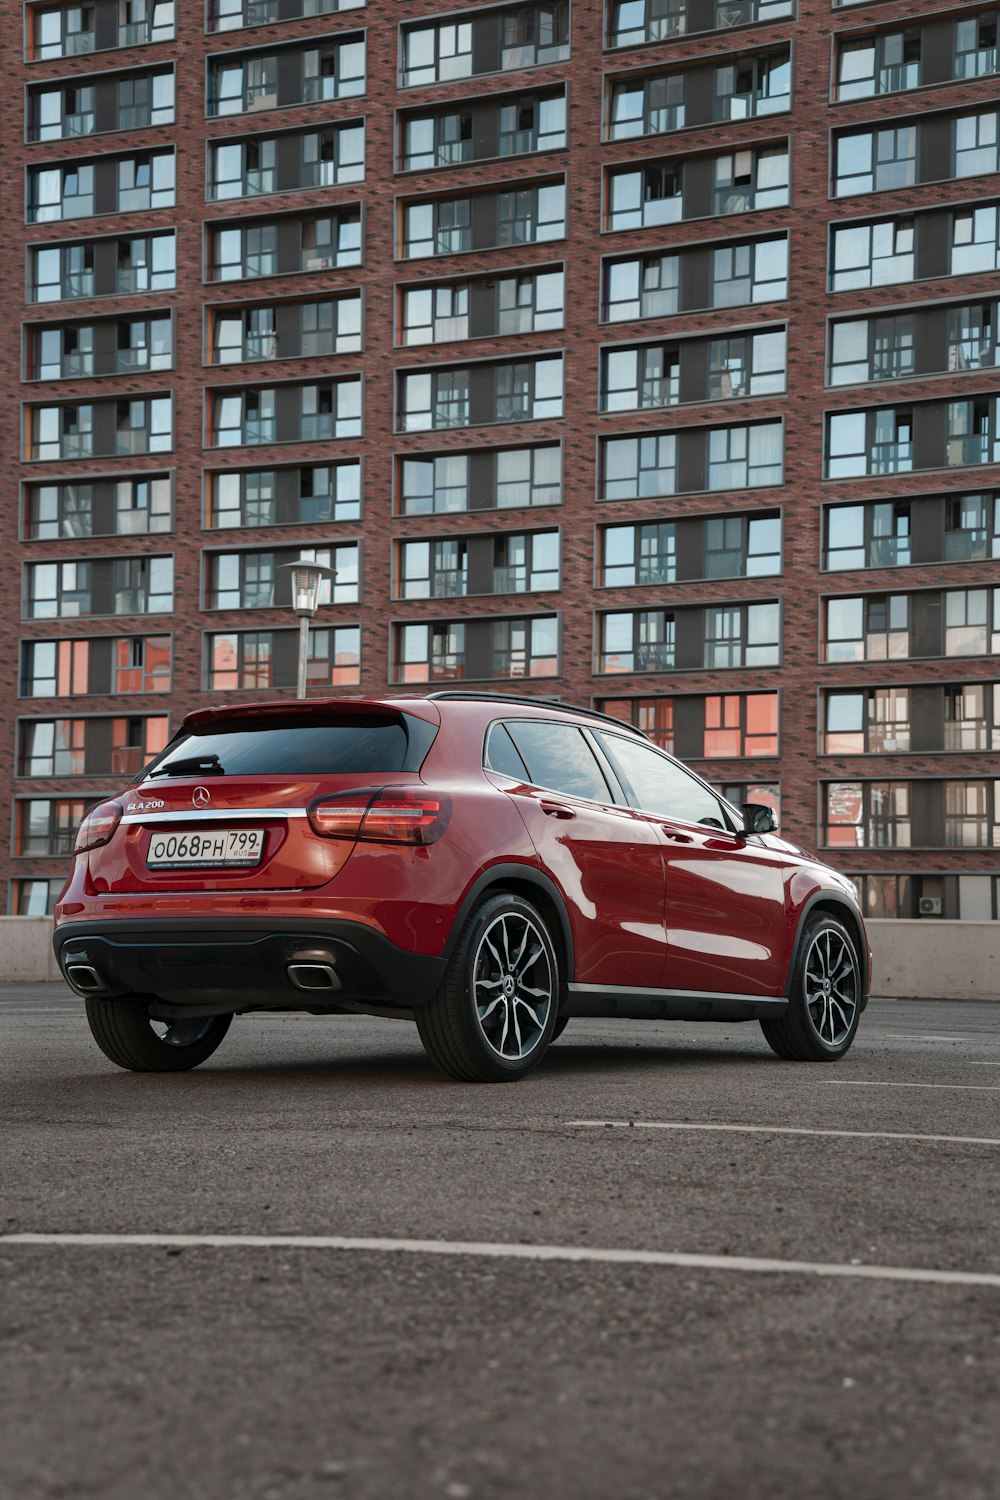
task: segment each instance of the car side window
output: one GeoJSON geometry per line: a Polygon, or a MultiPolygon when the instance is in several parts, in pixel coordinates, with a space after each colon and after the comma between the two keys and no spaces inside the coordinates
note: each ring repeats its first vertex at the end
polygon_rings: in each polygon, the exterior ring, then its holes
{"type": "Polygon", "coordinates": [[[604,803],[613,802],[613,797],[597,760],[580,730],[574,726],[552,722],[521,720],[507,723],[508,731],[528,769],[531,783],[537,786],[577,797],[604,803]]]}
{"type": "Polygon", "coordinates": [[[641,810],[666,818],[728,829],[730,825],[718,799],[698,781],[681,767],[653,750],[628,739],[602,731],[595,731],[613,766],[620,769],[630,785],[641,810]]]}
{"type": "Polygon", "coordinates": [[[491,729],[487,749],[487,764],[490,769],[521,782],[529,781],[530,777],[527,769],[505,726],[501,724],[495,724],[491,729]]]}

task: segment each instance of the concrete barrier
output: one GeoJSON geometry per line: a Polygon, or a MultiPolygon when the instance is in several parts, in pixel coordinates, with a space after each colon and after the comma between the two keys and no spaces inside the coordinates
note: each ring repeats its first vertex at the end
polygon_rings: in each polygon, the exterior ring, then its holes
{"type": "Polygon", "coordinates": [[[873,995],[890,998],[977,1000],[1000,1001],[1000,922],[947,921],[935,918],[919,920],[871,920],[867,925],[874,957],[873,995]]]}
{"type": "MultiPolygon", "coordinates": [[[[1000,1001],[1000,922],[963,922],[926,919],[922,920],[878,920],[867,923],[874,956],[873,994],[879,997],[925,999],[985,1000],[1000,1001]]],[[[43,917],[0,917],[0,983],[57,981],[61,978],[51,948],[52,918],[43,917]]]]}
{"type": "Polygon", "coordinates": [[[0,982],[11,983],[17,982],[30,983],[60,981],[61,977],[52,949],[52,917],[0,917],[0,982]]]}

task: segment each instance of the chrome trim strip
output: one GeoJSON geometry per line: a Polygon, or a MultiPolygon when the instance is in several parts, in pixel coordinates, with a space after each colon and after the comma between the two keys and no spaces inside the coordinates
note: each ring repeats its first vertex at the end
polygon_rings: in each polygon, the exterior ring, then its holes
{"type": "Polygon", "coordinates": [[[766,1004],[784,1007],[788,1004],[787,996],[773,997],[736,993],[662,989],[641,987],[575,983],[569,983],[566,988],[571,994],[590,995],[602,995],[645,998],[653,1000],[717,1000],[766,1004]]]}
{"type": "Polygon", "coordinates": [[[119,826],[156,821],[162,823],[214,820],[248,820],[281,818],[306,818],[307,810],[303,808],[270,808],[198,810],[183,812],[174,810],[166,811],[151,809],[147,812],[126,813],[122,818],[119,826]]]}

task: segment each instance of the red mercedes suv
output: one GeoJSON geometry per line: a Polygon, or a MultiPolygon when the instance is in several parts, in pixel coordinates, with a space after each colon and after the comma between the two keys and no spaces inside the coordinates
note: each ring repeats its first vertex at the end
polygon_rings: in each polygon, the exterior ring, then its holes
{"type": "Polygon", "coordinates": [[[79,830],[71,874],[56,909],[54,946],[64,976],[83,997],[95,1041],[115,1064],[140,1071],[195,1067],[217,1049],[235,1015],[267,1009],[414,1018],[426,1050],[445,1071],[464,1081],[513,1081],[539,1063],[551,1041],[574,1015],[760,1022],[767,1042],[783,1059],[833,1060],[850,1047],[869,991],[870,953],[854,889],[848,879],[778,837],[771,809],[747,803],[740,812],[640,732],[598,713],[544,700],[449,690],[425,697],[281,702],[209,708],[190,713],[169,746],[117,797],[90,810],[79,830]]]}

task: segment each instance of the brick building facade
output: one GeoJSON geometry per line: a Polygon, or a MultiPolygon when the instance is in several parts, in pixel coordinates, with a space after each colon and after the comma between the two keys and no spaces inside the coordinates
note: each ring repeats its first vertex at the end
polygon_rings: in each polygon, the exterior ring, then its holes
{"type": "Polygon", "coordinates": [[[449,9],[434,0],[191,0],[35,1],[2,9],[4,535],[0,809],[11,834],[2,876],[9,912],[50,908],[83,807],[120,786],[190,709],[217,698],[294,693],[295,624],[279,565],[307,549],[338,570],[311,637],[310,691],[372,692],[470,683],[592,702],[638,723],[730,795],[780,798],[782,830],[858,878],[871,915],[1000,917],[1000,404],[996,359],[1000,290],[1000,160],[996,12],[982,6],[770,0],[555,0],[449,9]]]}

